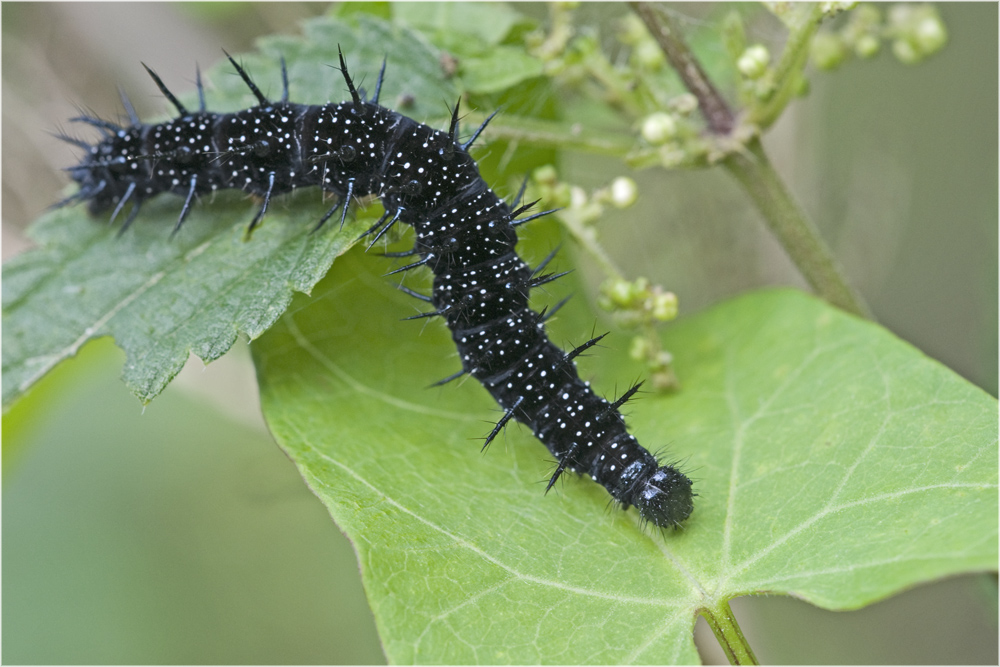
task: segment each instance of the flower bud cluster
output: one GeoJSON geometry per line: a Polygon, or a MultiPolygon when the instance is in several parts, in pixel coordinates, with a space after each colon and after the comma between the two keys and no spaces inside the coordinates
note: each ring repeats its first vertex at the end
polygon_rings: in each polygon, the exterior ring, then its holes
{"type": "Polygon", "coordinates": [[[657,391],[676,390],[678,382],[673,370],[673,355],[662,348],[654,325],[676,318],[678,310],[677,296],[657,285],[651,285],[648,279],[641,277],[631,281],[621,278],[610,278],[602,284],[598,302],[601,307],[613,313],[616,320],[621,327],[643,330],[633,337],[629,355],[635,360],[645,362],[650,374],[650,380],[657,391]]]}
{"type": "Polygon", "coordinates": [[[676,318],[678,310],[678,300],[673,292],[666,291],[657,285],[651,285],[647,278],[641,277],[631,281],[620,278],[613,278],[604,282],[601,287],[601,292],[598,302],[601,307],[610,312],[614,312],[623,326],[634,327],[648,323],[665,322],[676,318]]]}
{"type": "Polygon", "coordinates": [[[545,206],[562,208],[561,217],[570,218],[580,225],[587,225],[599,219],[603,214],[605,204],[621,209],[626,208],[634,204],[638,197],[638,186],[632,178],[622,176],[615,178],[611,183],[604,187],[596,189],[589,193],[582,187],[565,183],[559,180],[557,172],[553,165],[545,165],[532,171],[532,180],[545,206]]]}
{"type": "Polygon", "coordinates": [[[832,70],[846,62],[852,55],[862,59],[872,58],[880,52],[884,42],[891,42],[891,50],[897,59],[906,64],[915,64],[940,51],[947,42],[947,31],[934,5],[897,4],[890,6],[884,18],[881,8],[871,4],[861,4],[851,12],[847,21],[839,30],[818,33],[811,43],[811,60],[820,70],[832,70]]]}

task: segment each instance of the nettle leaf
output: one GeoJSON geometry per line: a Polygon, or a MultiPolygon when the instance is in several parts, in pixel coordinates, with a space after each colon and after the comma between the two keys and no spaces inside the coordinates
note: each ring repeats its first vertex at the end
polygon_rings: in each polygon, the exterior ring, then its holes
{"type": "MultiPolygon", "coordinates": [[[[459,369],[450,337],[442,323],[399,322],[422,306],[369,272],[380,262],[353,253],[339,261],[311,301],[300,297],[277,325],[253,344],[264,412],[272,432],[357,550],[365,585],[390,663],[691,663],[699,660],[691,636],[696,614],[742,594],[791,594],[828,609],[853,609],[933,579],[961,572],[994,570],[997,562],[997,404],[994,399],[878,326],[858,320],[794,290],[754,292],[677,323],[665,337],[686,386],[675,396],[652,396],[630,404],[632,432],[651,450],[663,447],[695,479],[696,509],[683,530],[664,534],[641,529],[634,511],[610,510],[605,490],[588,481],[569,479],[542,496],[554,463],[526,428],[512,427],[482,455],[479,444],[501,413],[477,382],[427,389],[428,384],[459,369]]],[[[636,371],[620,334],[580,365],[606,395],[630,381],[636,371]]],[[[594,323],[578,298],[550,326],[552,339],[576,341],[594,323]]]]}
{"type": "MultiPolygon", "coordinates": [[[[222,193],[210,202],[199,202],[175,239],[168,238],[181,208],[181,199],[163,195],[146,204],[135,223],[120,239],[105,222],[107,214],[96,220],[80,204],[45,216],[29,231],[39,247],[7,263],[3,269],[3,402],[7,406],[50,369],[75,353],[87,340],[111,334],[128,355],[122,378],[144,403],[156,396],[179,371],[192,352],[208,363],[226,353],[241,332],[255,339],[281,315],[295,291],[308,292],[375,217],[363,212],[341,230],[334,220],[316,235],[310,232],[334,200],[323,201],[319,189],[273,200],[263,225],[247,243],[243,232],[259,205],[236,193],[222,193]]],[[[282,55],[288,60],[292,101],[315,104],[347,97],[341,73],[325,65],[336,65],[338,43],[344,49],[356,81],[373,86],[383,56],[392,62],[381,98],[415,100],[405,112],[418,118],[444,115],[443,100],[456,100],[458,91],[443,79],[436,50],[411,31],[360,15],[352,22],[318,19],[305,24],[303,38],[271,38],[262,42],[261,52],[241,59],[264,93],[277,99],[281,91],[279,60],[282,55]]],[[[255,104],[251,93],[225,60],[207,72],[209,109],[230,112],[255,104]]],[[[189,108],[197,108],[195,94],[180,95],[189,108]]]]}
{"type": "Polygon", "coordinates": [[[5,404],[18,397],[56,364],[74,355],[87,340],[111,334],[128,355],[122,379],[144,403],[155,397],[180,370],[192,352],[208,363],[227,352],[242,332],[255,339],[278,318],[290,302],[293,291],[308,291],[327,272],[334,258],[348,248],[364,224],[360,222],[313,235],[308,220],[318,220],[327,206],[297,204],[295,212],[275,210],[247,243],[244,239],[246,225],[254,210],[235,197],[224,196],[225,201],[194,212],[173,242],[166,239],[178,213],[175,202],[160,200],[146,207],[134,227],[119,239],[110,228],[75,211],[61,211],[44,217],[31,231],[40,248],[14,259],[4,267],[3,394],[5,404]]]}

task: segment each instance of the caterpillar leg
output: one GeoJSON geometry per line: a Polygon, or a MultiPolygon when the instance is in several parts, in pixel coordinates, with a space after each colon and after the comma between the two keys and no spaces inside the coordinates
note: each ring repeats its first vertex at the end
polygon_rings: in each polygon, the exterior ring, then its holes
{"type": "Polygon", "coordinates": [[[137,186],[136,182],[131,182],[126,191],[119,201],[117,205],[113,211],[109,221],[109,225],[113,224],[118,215],[124,207],[135,191],[137,186]]]}
{"type": "Polygon", "coordinates": [[[556,469],[550,479],[543,494],[547,494],[568,465],[570,460],[575,454],[579,448],[578,443],[574,442],[570,449],[560,458],[556,469]]]}
{"type": "Polygon", "coordinates": [[[514,415],[516,410],[523,402],[523,397],[519,397],[511,408],[507,410],[487,437],[482,449],[485,450],[493,440],[506,425],[514,415]]]}
{"type": "Polygon", "coordinates": [[[180,214],[176,223],[171,233],[171,237],[175,236],[178,232],[190,211],[193,199],[196,193],[197,185],[197,175],[192,175],[190,182],[190,187],[180,214]]]}
{"type": "Polygon", "coordinates": [[[265,214],[268,207],[275,180],[275,172],[269,172],[269,183],[262,206],[251,222],[248,228],[248,233],[253,231],[265,214]]]}

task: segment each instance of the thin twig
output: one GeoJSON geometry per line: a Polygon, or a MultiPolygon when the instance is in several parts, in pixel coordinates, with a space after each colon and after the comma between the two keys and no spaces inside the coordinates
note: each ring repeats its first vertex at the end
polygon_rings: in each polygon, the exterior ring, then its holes
{"type": "Polygon", "coordinates": [[[728,134],[735,125],[734,117],[727,103],[716,89],[683,39],[677,26],[669,14],[645,2],[631,2],[630,5],[656,40],[686,87],[695,97],[712,133],[718,135],[728,134]]]}
{"type": "Polygon", "coordinates": [[[705,608],[699,611],[712,630],[732,665],[755,665],[759,663],[736,621],[735,617],[726,601],[721,601],[713,608],[705,608]]]}

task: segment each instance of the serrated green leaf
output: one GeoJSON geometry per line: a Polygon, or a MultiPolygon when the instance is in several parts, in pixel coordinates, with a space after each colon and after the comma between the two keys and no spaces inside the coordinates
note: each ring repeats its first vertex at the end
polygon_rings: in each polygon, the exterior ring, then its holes
{"type": "Polygon", "coordinates": [[[500,44],[515,25],[526,21],[525,17],[510,6],[497,3],[443,3],[407,2],[396,4],[393,9],[395,16],[403,22],[428,35],[435,43],[459,56],[481,53],[500,44]]]}
{"type": "Polygon", "coordinates": [[[32,231],[41,248],[23,255],[4,266],[3,393],[5,404],[17,397],[54,365],[73,355],[87,340],[111,334],[128,355],[122,378],[143,402],[154,398],[182,367],[191,352],[208,362],[226,353],[241,332],[255,339],[281,315],[295,291],[309,291],[363,228],[362,220],[338,230],[335,223],[327,233],[312,234],[308,220],[318,220],[325,206],[297,204],[297,214],[276,210],[249,242],[244,240],[245,223],[253,209],[237,198],[226,196],[218,203],[195,212],[172,243],[165,238],[177,214],[175,202],[157,202],[127,234],[118,239],[112,231],[75,211],[60,211],[41,220],[32,231]]]}
{"type": "MultiPolygon", "coordinates": [[[[120,240],[102,219],[89,218],[81,204],[43,217],[29,232],[40,246],[3,266],[3,403],[7,406],[56,364],[73,354],[89,339],[110,334],[129,356],[123,374],[127,386],[146,403],[168,384],[192,352],[207,362],[226,353],[241,332],[255,339],[286,309],[294,291],[308,292],[373,218],[362,213],[357,221],[340,230],[334,222],[318,235],[309,233],[332,202],[323,203],[317,189],[312,197],[305,193],[272,201],[264,225],[245,243],[242,235],[257,206],[234,193],[220,194],[214,203],[199,203],[175,239],[168,238],[182,202],[164,194],[145,206],[137,221],[120,240]]],[[[418,118],[441,114],[441,100],[457,98],[456,88],[442,80],[436,51],[412,31],[361,14],[351,23],[322,18],[306,23],[304,38],[275,37],[262,41],[260,52],[239,59],[265,93],[275,97],[280,89],[279,57],[287,59],[293,101],[313,104],[344,97],[346,87],[339,72],[324,65],[338,63],[338,44],[344,49],[357,85],[372,84],[382,58],[393,61],[383,89],[383,100],[413,100],[405,112],[418,118]]],[[[205,72],[210,109],[222,111],[241,109],[255,103],[251,93],[226,61],[205,72]]],[[[190,93],[178,96],[193,108],[197,99],[190,93]]]]}
{"type": "Polygon", "coordinates": [[[541,61],[524,53],[523,49],[516,47],[500,46],[491,50],[487,55],[463,59],[460,64],[460,73],[465,88],[471,92],[487,94],[501,91],[516,85],[527,79],[542,75],[543,69],[541,61]]]}
{"type": "MultiPolygon", "coordinates": [[[[524,428],[511,428],[483,455],[478,444],[499,414],[493,401],[474,381],[428,390],[427,385],[459,368],[447,330],[396,320],[414,312],[414,302],[369,273],[373,259],[347,256],[337,265],[312,301],[292,310],[253,346],[265,415],[272,432],[357,549],[362,575],[390,663],[689,663],[698,661],[691,634],[696,613],[735,596],[764,592],[794,595],[830,609],[853,609],[919,583],[960,572],[997,568],[997,401],[877,326],[857,320],[798,292],[756,292],[679,323],[666,337],[686,386],[676,397],[647,396],[629,405],[633,431],[650,450],[669,445],[668,458],[679,458],[696,481],[696,510],[682,531],[659,535],[641,531],[635,513],[609,510],[607,493],[591,482],[569,480],[542,497],[552,458],[524,428]]],[[[620,337],[585,362],[583,373],[607,394],[635,376],[620,337]]],[[[593,317],[568,310],[553,325],[553,340],[574,339],[591,326],[593,317]]]]}

